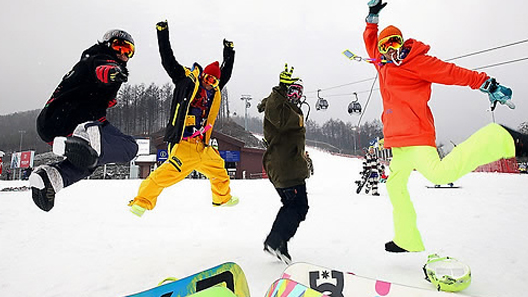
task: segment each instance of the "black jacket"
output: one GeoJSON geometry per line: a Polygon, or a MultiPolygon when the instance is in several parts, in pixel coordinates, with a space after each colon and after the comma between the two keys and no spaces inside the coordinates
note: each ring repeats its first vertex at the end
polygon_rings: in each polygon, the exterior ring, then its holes
{"type": "MultiPolygon", "coordinates": [[[[157,32],[159,50],[162,64],[175,86],[171,106],[170,117],[166,129],[164,140],[171,145],[179,143],[183,135],[187,115],[189,111],[189,107],[197,92],[200,84],[199,77],[203,70],[199,64],[195,63],[191,69],[185,67],[178,63],[174,56],[169,39],[169,30],[165,29],[157,32]]],[[[224,60],[220,68],[221,72],[219,85],[215,90],[215,95],[213,101],[209,107],[207,123],[213,126],[220,107],[221,96],[220,92],[230,79],[232,72],[234,61],[234,51],[224,51],[224,60]]],[[[213,129],[210,129],[206,134],[204,140],[205,145],[208,145],[209,139],[213,129]]]]}
{"type": "Polygon", "coordinates": [[[64,77],[40,113],[37,119],[37,132],[44,141],[51,142],[57,136],[66,136],[70,135],[78,124],[88,121],[106,121],[106,111],[108,107],[115,105],[117,93],[122,83],[118,82],[103,82],[97,78],[96,67],[103,65],[118,65],[126,71],[126,63],[118,59],[112,50],[103,45],[97,44],[84,51],[79,62],[64,77]]]}

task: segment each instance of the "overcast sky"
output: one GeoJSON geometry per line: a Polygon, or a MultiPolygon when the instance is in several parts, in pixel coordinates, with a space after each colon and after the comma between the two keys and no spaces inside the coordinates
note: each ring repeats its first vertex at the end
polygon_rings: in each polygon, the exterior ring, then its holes
{"type": "MultiPolygon", "coordinates": [[[[358,92],[361,104],[365,105],[372,80],[337,88],[333,87],[373,78],[376,72],[371,65],[347,60],[341,53],[345,48],[365,57],[362,33],[365,27],[364,19],[368,11],[367,0],[303,1],[298,0],[234,1],[146,1],[138,0],[88,1],[52,0],[8,1],[0,11],[0,34],[2,41],[0,60],[0,115],[41,108],[63,76],[78,61],[83,50],[96,43],[108,29],[121,28],[131,33],[135,40],[137,52],[128,64],[131,84],[154,83],[161,85],[170,81],[161,65],[157,46],[155,26],[157,21],[168,19],[171,41],[176,58],[181,64],[189,66],[195,61],[203,65],[222,58],[222,38],[234,40],[236,55],[233,75],[228,85],[231,110],[242,116],[245,109],[240,97],[249,93],[253,98],[249,115],[257,115],[256,103],[269,94],[286,62],[295,67],[294,74],[304,79],[305,92],[312,107],[310,118],[322,123],[332,118],[357,123],[359,116],[351,116],[345,111],[354,91],[358,92]],[[315,111],[316,89],[322,89],[321,95],[329,101],[330,106],[327,111],[315,111]]],[[[400,28],[405,38],[414,38],[432,46],[430,54],[442,59],[446,59],[527,39],[528,19],[526,15],[528,4],[520,0],[493,1],[489,0],[394,0],[388,2],[380,17],[380,28],[391,24],[400,28]]],[[[446,144],[451,140],[458,143],[482,126],[492,121],[487,95],[464,87],[434,85],[431,105],[435,117],[439,142],[446,144]]],[[[513,89],[513,100],[517,107],[514,111],[500,105],[495,112],[495,121],[515,127],[528,120],[528,95],[527,76],[528,59],[520,62],[482,70],[513,89]]],[[[528,42],[518,45],[454,61],[459,65],[471,69],[496,63],[528,57],[528,42]]],[[[366,109],[362,122],[380,118],[382,110],[379,92],[374,90],[371,101],[366,109]]]]}

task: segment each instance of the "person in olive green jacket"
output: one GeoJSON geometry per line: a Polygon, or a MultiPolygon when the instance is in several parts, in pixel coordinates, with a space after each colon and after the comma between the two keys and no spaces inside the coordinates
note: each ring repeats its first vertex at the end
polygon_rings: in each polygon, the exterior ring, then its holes
{"type": "Polygon", "coordinates": [[[291,257],[288,252],[287,243],[295,234],[299,226],[300,222],[304,221],[309,208],[306,189],[305,179],[309,177],[308,165],[305,157],[305,137],[306,131],[302,111],[300,107],[303,89],[302,81],[298,78],[292,78],[293,67],[289,71],[286,63],[285,70],[280,75],[280,84],[272,89],[272,93],[258,104],[258,112],[264,112],[264,140],[268,148],[263,157],[263,166],[271,182],[276,189],[283,205],[277,215],[271,230],[264,243],[264,250],[287,264],[291,264],[291,257]]]}

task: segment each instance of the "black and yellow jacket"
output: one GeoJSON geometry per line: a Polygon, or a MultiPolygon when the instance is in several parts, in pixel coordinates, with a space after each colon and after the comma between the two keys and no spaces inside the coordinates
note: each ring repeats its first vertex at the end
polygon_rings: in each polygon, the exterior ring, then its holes
{"type": "MultiPolygon", "coordinates": [[[[193,68],[184,67],[177,62],[172,51],[169,38],[169,30],[167,29],[161,31],[157,31],[159,50],[162,64],[175,85],[171,107],[170,116],[166,129],[164,140],[168,142],[170,146],[177,144],[181,141],[187,123],[189,123],[189,114],[190,104],[199,90],[200,86],[200,82],[199,78],[203,70],[199,63],[194,63],[193,68]]],[[[207,119],[205,125],[210,125],[213,127],[221,105],[221,91],[230,79],[234,62],[234,51],[229,55],[224,55],[224,60],[221,66],[221,76],[219,85],[214,90],[213,102],[209,106],[207,119]]],[[[213,130],[212,127],[206,133],[203,140],[207,146],[213,130]]]]}
{"type": "Polygon", "coordinates": [[[287,86],[281,84],[278,86],[274,87],[271,94],[266,98],[262,100],[258,107],[259,112],[264,112],[264,136],[267,143],[267,149],[263,157],[263,166],[270,180],[275,188],[286,188],[299,185],[304,184],[309,175],[308,164],[305,158],[305,137],[306,131],[304,123],[303,114],[300,108],[286,99],[287,86]]]}

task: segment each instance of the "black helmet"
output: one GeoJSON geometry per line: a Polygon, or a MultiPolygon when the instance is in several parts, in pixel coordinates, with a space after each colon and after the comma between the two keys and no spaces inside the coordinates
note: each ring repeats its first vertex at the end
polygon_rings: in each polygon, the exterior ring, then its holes
{"type": "Polygon", "coordinates": [[[118,39],[125,40],[133,44],[134,44],[134,40],[130,34],[123,30],[117,29],[113,29],[108,31],[104,34],[102,39],[102,43],[108,43],[115,39],[118,39]]]}
{"type": "Polygon", "coordinates": [[[103,36],[101,43],[117,52],[125,53],[130,59],[133,55],[135,50],[134,41],[131,35],[125,31],[118,29],[113,29],[106,32],[103,36]]]}

